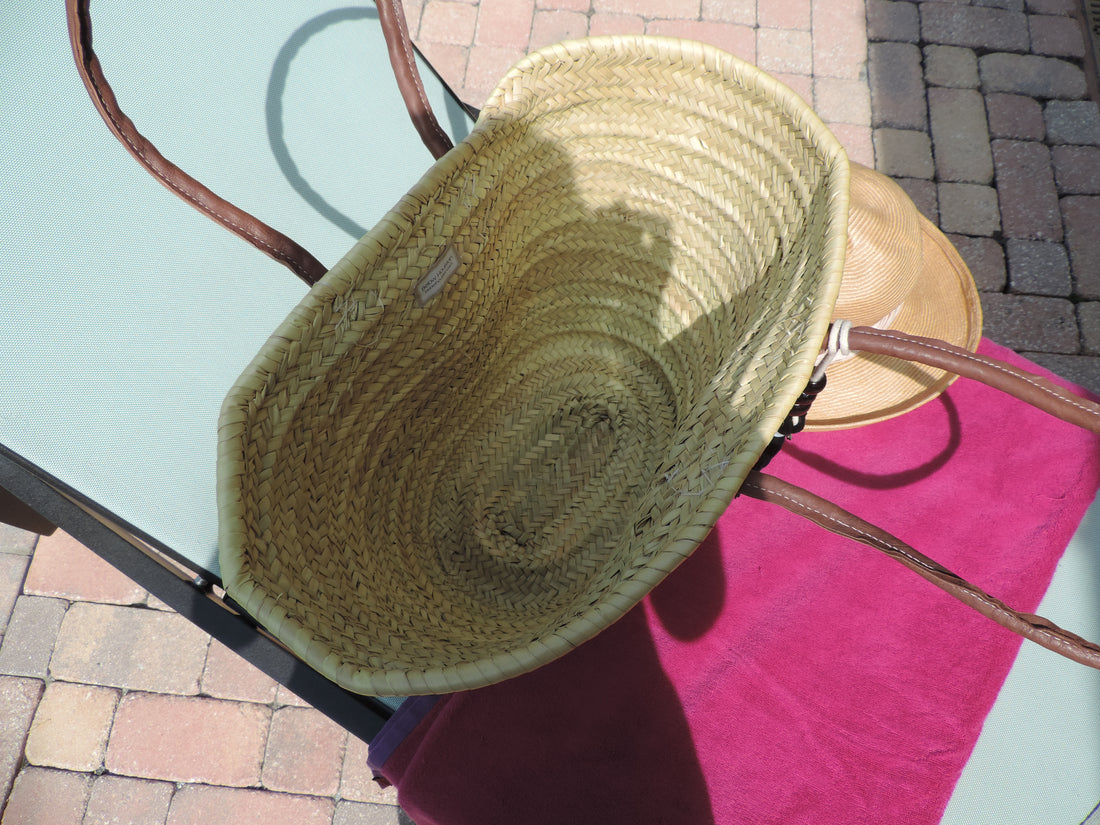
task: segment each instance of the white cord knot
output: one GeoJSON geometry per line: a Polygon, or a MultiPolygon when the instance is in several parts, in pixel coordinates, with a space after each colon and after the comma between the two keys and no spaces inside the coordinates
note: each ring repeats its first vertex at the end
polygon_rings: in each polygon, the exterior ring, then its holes
{"type": "Polygon", "coordinates": [[[811,382],[819,382],[824,376],[828,366],[839,357],[846,358],[851,355],[849,347],[849,331],[854,324],[848,320],[836,320],[831,324],[826,345],[826,350],[818,362],[811,378],[811,382]]]}

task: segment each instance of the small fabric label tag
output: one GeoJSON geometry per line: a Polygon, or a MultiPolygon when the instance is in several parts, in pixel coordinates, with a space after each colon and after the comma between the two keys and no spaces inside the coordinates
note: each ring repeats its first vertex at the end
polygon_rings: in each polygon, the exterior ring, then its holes
{"type": "Polygon", "coordinates": [[[424,305],[438,294],[443,289],[448,279],[458,270],[460,263],[459,256],[453,246],[448,246],[436,262],[419,282],[416,287],[419,304],[424,305]]]}

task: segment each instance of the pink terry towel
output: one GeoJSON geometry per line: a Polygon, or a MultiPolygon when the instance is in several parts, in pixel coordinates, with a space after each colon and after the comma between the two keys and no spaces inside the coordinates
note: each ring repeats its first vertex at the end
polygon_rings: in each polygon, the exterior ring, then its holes
{"type": "MultiPolygon", "coordinates": [[[[937,823],[1021,641],[871,548],[841,539],[769,504],[738,497],[697,552],[620,622],[565,657],[535,672],[483,689],[441,697],[406,737],[388,730],[391,752],[379,772],[398,789],[400,803],[419,825],[500,825],[648,823],[763,823],[849,825],[856,822],[937,823]]],[[[767,470],[826,497],[895,534],[1017,609],[1034,610],[1100,481],[1100,440],[972,381],[959,379],[944,397],[902,417],[856,430],[800,434],[767,470]]],[[[1001,347],[983,341],[982,352],[1040,371],[1001,347]]],[[[405,708],[405,724],[413,723],[418,700],[405,708]]]]}

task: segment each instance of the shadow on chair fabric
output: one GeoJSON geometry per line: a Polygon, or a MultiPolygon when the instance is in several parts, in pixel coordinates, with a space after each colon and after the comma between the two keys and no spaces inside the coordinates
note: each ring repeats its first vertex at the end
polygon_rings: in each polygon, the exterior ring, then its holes
{"type": "MultiPolygon", "coordinates": [[[[324,36],[347,24],[363,42],[365,47],[371,40],[371,32],[361,30],[362,25],[378,27],[378,11],[370,7],[351,7],[329,10],[305,22],[289,37],[276,56],[272,66],[264,110],[268,138],[274,158],[293,189],[322,216],[353,239],[358,241],[369,229],[335,204],[309,181],[296,161],[289,142],[285,120],[288,114],[284,109],[284,98],[295,62],[302,60],[305,52],[311,49],[324,49],[329,43],[324,36]]],[[[462,140],[469,132],[472,112],[466,111],[451,93],[444,97],[444,107],[440,113],[444,128],[456,140],[462,140]]],[[[362,66],[357,66],[364,90],[378,79],[369,77],[362,66]]],[[[327,145],[338,137],[318,130],[317,141],[327,145]]],[[[341,105],[361,108],[367,104],[362,100],[347,100],[341,105]]],[[[365,155],[369,155],[370,135],[363,135],[365,155]]],[[[421,61],[421,74],[432,71],[430,65],[421,61]]],[[[385,44],[377,37],[374,46],[384,50],[385,44]]]]}

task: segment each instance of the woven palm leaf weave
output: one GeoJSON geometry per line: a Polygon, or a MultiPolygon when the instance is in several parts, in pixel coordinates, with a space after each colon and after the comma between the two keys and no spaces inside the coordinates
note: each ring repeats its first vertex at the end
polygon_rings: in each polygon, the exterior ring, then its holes
{"type": "Polygon", "coordinates": [[[805,385],[828,325],[844,261],[848,165],[839,144],[800,99],[762,72],[712,47],[664,38],[610,37],[567,42],[530,54],[510,71],[490,98],[470,136],[435,164],[413,190],[320,281],[269,340],[226,399],[220,424],[219,491],[221,564],[227,592],[283,643],[326,676],[352,691],[382,695],[444,692],[482,686],[537,667],[565,653],[620,617],[702,542],[805,385]]]}

